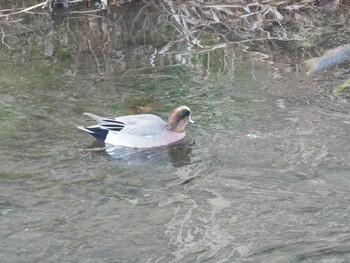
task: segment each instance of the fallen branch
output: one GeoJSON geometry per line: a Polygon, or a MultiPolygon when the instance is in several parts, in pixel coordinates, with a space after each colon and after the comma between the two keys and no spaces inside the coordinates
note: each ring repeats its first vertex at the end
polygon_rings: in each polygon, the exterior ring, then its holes
{"type": "MultiPolygon", "coordinates": [[[[23,9],[19,11],[10,13],[8,14],[4,14],[0,15],[0,19],[2,17],[8,17],[14,15],[20,14],[22,13],[26,13],[31,10],[35,9],[39,7],[45,8],[49,5],[50,5],[55,1],[53,0],[46,0],[46,1],[36,5],[23,9]]],[[[70,3],[76,3],[84,1],[82,0],[73,0],[75,1],[70,1],[70,3]]],[[[1,11],[8,11],[6,10],[0,10],[1,11]]]]}
{"type": "Polygon", "coordinates": [[[42,6],[46,5],[46,0],[45,2],[29,7],[24,9],[20,11],[15,12],[7,14],[0,15],[0,17],[6,17],[17,14],[26,13],[26,12],[42,6]]]}

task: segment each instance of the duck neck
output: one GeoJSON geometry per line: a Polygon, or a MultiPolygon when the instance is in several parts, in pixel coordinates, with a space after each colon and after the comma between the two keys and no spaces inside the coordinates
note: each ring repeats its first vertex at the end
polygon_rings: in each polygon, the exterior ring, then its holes
{"type": "Polygon", "coordinates": [[[175,124],[173,123],[168,123],[167,125],[167,129],[170,131],[177,132],[176,129],[177,128],[175,124]]]}

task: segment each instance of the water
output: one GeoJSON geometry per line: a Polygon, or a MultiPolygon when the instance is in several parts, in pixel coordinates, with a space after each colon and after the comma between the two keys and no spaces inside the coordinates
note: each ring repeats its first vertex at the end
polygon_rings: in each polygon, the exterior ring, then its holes
{"type": "Polygon", "coordinates": [[[156,54],[166,42],[166,29],[158,28],[154,9],[144,11],[132,28],[126,27],[139,9],[131,9],[97,17],[81,15],[59,18],[50,26],[39,19],[30,22],[42,25],[36,33],[16,34],[13,28],[6,29],[15,37],[5,39],[12,49],[2,46],[0,50],[1,69],[0,128],[0,182],[0,254],[3,262],[286,262],[346,262],[350,261],[349,192],[350,183],[349,134],[349,102],[347,96],[332,96],[330,92],[339,80],[329,73],[317,78],[309,78],[299,67],[298,56],[280,52],[285,43],[277,41],[259,46],[228,44],[211,51],[195,52],[183,41],[164,54],[156,54]],[[82,113],[87,111],[107,115],[121,115],[148,111],[164,118],[175,107],[183,104],[190,106],[196,124],[187,127],[188,139],[181,144],[166,148],[146,150],[128,150],[112,155],[100,150],[101,144],[95,144],[93,138],[77,130],[74,126],[88,123],[82,113]]]}

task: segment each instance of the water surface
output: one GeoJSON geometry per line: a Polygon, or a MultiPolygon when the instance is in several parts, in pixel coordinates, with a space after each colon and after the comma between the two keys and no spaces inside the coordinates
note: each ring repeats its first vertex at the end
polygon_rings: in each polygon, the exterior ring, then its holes
{"type": "Polygon", "coordinates": [[[307,77],[302,69],[300,42],[268,41],[241,44],[225,43],[219,48],[204,51],[183,40],[173,44],[170,50],[163,47],[178,34],[158,24],[159,10],[150,8],[139,14],[139,8],[130,7],[105,14],[46,17],[30,21],[41,25],[37,32],[8,28],[6,42],[11,48],[1,45],[0,110],[1,127],[0,186],[0,255],[4,262],[279,262],[347,262],[350,258],[349,200],[350,172],[349,144],[350,106],[347,96],[335,96],[330,93],[349,74],[340,66],[337,72],[327,72],[315,78],[307,77]],[[188,138],[183,143],[167,148],[131,151],[115,156],[96,148],[104,145],[94,143],[94,139],[76,129],[75,125],[90,124],[82,112],[92,112],[108,116],[141,113],[154,113],[166,119],[169,112],[178,105],[189,105],[196,124],[187,128],[188,138]]]}

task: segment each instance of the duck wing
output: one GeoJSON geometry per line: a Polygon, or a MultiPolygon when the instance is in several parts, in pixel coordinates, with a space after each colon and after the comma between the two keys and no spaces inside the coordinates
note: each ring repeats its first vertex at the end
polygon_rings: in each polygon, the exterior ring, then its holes
{"type": "Polygon", "coordinates": [[[159,134],[166,129],[166,122],[159,117],[155,115],[149,114],[131,115],[118,117],[102,117],[95,114],[89,113],[85,113],[83,114],[95,120],[98,124],[94,126],[85,127],[85,131],[87,129],[95,128],[94,133],[96,129],[101,129],[113,132],[114,133],[121,133],[133,136],[151,137],[159,134]]]}
{"type": "Polygon", "coordinates": [[[139,115],[132,115],[121,117],[115,118],[115,121],[119,122],[124,123],[125,126],[120,131],[120,133],[126,134],[134,136],[150,137],[155,136],[159,134],[165,130],[167,125],[165,121],[164,121],[159,117],[155,115],[149,114],[143,114],[139,115]]]}

